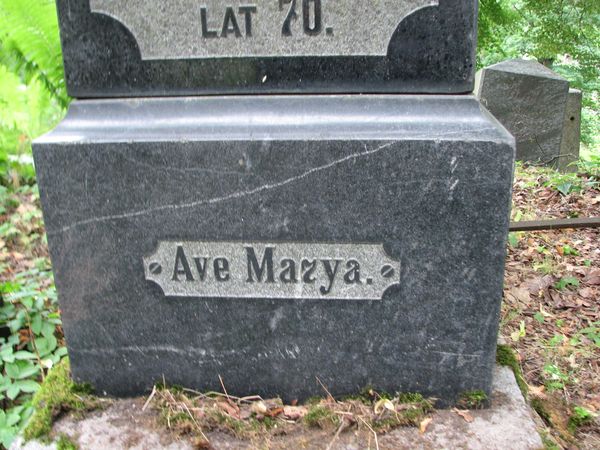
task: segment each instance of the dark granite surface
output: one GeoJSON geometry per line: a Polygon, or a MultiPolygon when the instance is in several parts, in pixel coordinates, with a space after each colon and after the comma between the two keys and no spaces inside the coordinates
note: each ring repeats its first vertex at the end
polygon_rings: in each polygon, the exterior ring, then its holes
{"type": "Polygon", "coordinates": [[[93,383],[100,393],[127,395],[146,392],[164,376],[168,382],[201,389],[220,390],[219,374],[231,394],[280,395],[289,400],[323,393],[314,377],[318,377],[334,395],[352,393],[367,385],[390,391],[419,391],[448,403],[468,389],[490,389],[495,356],[514,155],[514,141],[473,97],[435,96],[275,97],[248,98],[107,100],[75,102],[59,128],[34,143],[34,156],[60,304],[74,378],[93,383]],[[388,288],[381,300],[360,300],[166,297],[158,285],[145,279],[143,258],[155,252],[159,240],[383,244],[388,256],[401,264],[400,283],[388,288]]]}
{"type": "MultiPolygon", "coordinates": [[[[90,0],[57,0],[68,91],[73,97],[113,97],[243,93],[465,93],[472,92],[475,60],[477,2],[473,0],[441,0],[437,1],[397,0],[399,9],[404,3],[431,4],[419,8],[399,23],[389,42],[386,55],[344,56],[249,57],[243,48],[238,56],[209,59],[184,59],[180,58],[143,59],[137,40],[125,25],[105,14],[90,13],[90,0]]],[[[359,41],[365,41],[365,35],[375,34],[382,26],[378,23],[368,23],[362,36],[340,37],[339,54],[357,51],[359,41]]],[[[182,54],[182,44],[178,44],[173,36],[185,36],[191,20],[200,21],[191,13],[177,15],[182,24],[180,30],[169,27],[161,35],[182,54]]],[[[348,13],[339,15],[348,29],[353,22],[357,26],[369,20],[356,5],[361,2],[348,1],[348,13]]],[[[154,13],[156,0],[135,0],[130,7],[149,17],[154,13]]],[[[170,9],[199,6],[188,0],[178,0],[174,3],[164,2],[170,9]]],[[[270,2],[256,1],[259,9],[270,2]]],[[[154,26],[148,17],[146,32],[154,26]]],[[[112,0],[92,0],[101,5],[112,0]]],[[[143,29],[137,31],[139,36],[145,35],[143,29]]],[[[211,17],[217,20],[219,14],[215,13],[211,17]]],[[[202,45],[193,40],[190,45],[202,45]]],[[[323,1],[323,9],[329,4],[323,1]]],[[[237,39],[252,39],[243,36],[237,39]]]]}
{"type": "Polygon", "coordinates": [[[505,61],[485,68],[478,72],[477,94],[483,104],[506,128],[515,137],[517,144],[517,159],[563,168],[567,159],[561,158],[561,146],[566,109],[569,92],[569,82],[561,76],[536,61],[519,59],[505,61]]]}
{"type": "Polygon", "coordinates": [[[583,95],[581,90],[573,89],[569,89],[568,99],[566,104],[564,122],[562,133],[561,150],[560,149],[561,156],[558,162],[558,169],[567,172],[578,172],[577,162],[580,156],[581,136],[582,106],[583,95]]]}

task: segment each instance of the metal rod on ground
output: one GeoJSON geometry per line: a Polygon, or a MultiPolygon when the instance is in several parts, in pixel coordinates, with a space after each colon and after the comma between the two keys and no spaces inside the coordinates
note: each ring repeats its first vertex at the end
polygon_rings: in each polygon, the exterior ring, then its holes
{"type": "Polygon", "coordinates": [[[510,224],[510,231],[529,231],[544,230],[563,229],[592,228],[596,228],[600,227],[600,217],[594,217],[592,218],[579,218],[569,219],[547,220],[532,221],[512,222],[510,224]]]}

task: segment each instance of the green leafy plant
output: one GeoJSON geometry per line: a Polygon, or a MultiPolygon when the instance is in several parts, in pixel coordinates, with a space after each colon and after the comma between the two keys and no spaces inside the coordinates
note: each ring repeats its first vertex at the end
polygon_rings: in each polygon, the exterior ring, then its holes
{"type": "Polygon", "coordinates": [[[554,260],[551,256],[547,256],[540,262],[534,263],[533,266],[534,270],[541,272],[545,274],[552,274],[556,271],[558,266],[554,260]]]}
{"type": "Polygon", "coordinates": [[[579,252],[574,248],[568,245],[562,246],[563,254],[568,256],[570,255],[573,256],[579,256],[579,252]]]}
{"type": "Polygon", "coordinates": [[[25,424],[32,412],[31,403],[32,394],[38,391],[40,383],[46,372],[66,354],[66,348],[62,346],[57,337],[57,327],[61,324],[56,308],[56,294],[53,286],[43,287],[51,277],[50,273],[35,269],[18,275],[14,282],[5,282],[0,285],[0,292],[4,300],[0,308],[0,323],[7,324],[11,336],[0,339],[0,397],[8,407],[5,411],[5,421],[0,416],[0,436],[5,447],[25,424]]]}
{"type": "MultiPolygon", "coordinates": [[[[583,94],[582,129],[582,142],[597,155],[600,148],[600,28],[598,26],[598,18],[600,14],[600,3],[596,0],[560,1],[550,0],[480,0],[478,60],[477,67],[484,67],[507,59],[526,57],[535,59],[559,73],[570,81],[572,87],[582,90],[583,94]]],[[[570,188],[567,183],[561,185],[561,191],[568,192],[570,188]]]]}
{"type": "Polygon", "coordinates": [[[510,246],[514,248],[517,248],[519,245],[520,240],[520,236],[519,233],[515,232],[511,232],[510,234],[509,232],[508,241],[510,246]]]}
{"type": "Polygon", "coordinates": [[[31,140],[51,129],[62,117],[69,102],[65,87],[55,3],[51,0],[0,0],[0,82],[0,182],[11,184],[32,183],[34,179],[33,162],[31,156],[31,140]]]}
{"type": "Polygon", "coordinates": [[[562,389],[568,384],[572,381],[569,376],[570,375],[564,373],[557,365],[553,364],[548,364],[544,366],[543,372],[545,379],[545,383],[546,388],[550,391],[562,389]]]}
{"type": "Polygon", "coordinates": [[[538,323],[542,324],[545,322],[545,318],[543,314],[541,312],[537,312],[534,314],[534,318],[538,323]]]}
{"type": "MultiPolygon", "coordinates": [[[[33,260],[10,278],[0,282],[0,329],[0,399],[3,403],[3,411],[0,415],[0,444],[6,448],[26,423],[32,414],[32,397],[40,388],[40,384],[51,367],[55,366],[67,352],[62,341],[61,323],[58,313],[57,300],[48,258],[41,257],[33,260]]],[[[39,200],[37,188],[29,186],[9,189],[0,185],[0,206],[4,222],[0,225],[0,247],[15,253],[14,249],[35,253],[35,249],[43,248],[44,237],[41,213],[37,204],[39,200]]]]}
{"type": "Polygon", "coordinates": [[[563,277],[556,283],[555,283],[554,287],[558,290],[562,291],[563,290],[568,286],[572,286],[577,287],[580,283],[578,279],[574,277],[563,277]]]}
{"type": "Polygon", "coordinates": [[[573,412],[569,419],[568,424],[569,432],[574,433],[579,428],[588,424],[592,422],[596,416],[595,414],[585,408],[578,406],[573,407],[573,412]]]}
{"type": "Polygon", "coordinates": [[[549,341],[548,343],[550,347],[556,347],[560,345],[565,341],[565,337],[564,336],[559,334],[555,334],[549,341]]]}
{"type": "Polygon", "coordinates": [[[544,184],[544,186],[554,189],[564,196],[567,196],[571,194],[581,192],[583,189],[582,179],[575,174],[569,173],[564,174],[551,170],[547,170],[545,175],[549,178],[544,184]]]}
{"type": "MultiPolygon", "coordinates": [[[[589,154],[586,159],[580,159],[579,164],[579,170],[583,173],[600,182],[600,154],[589,154]]],[[[600,118],[595,128],[596,130],[600,130],[600,118]]]]}
{"type": "Polygon", "coordinates": [[[572,344],[576,345],[580,344],[582,340],[582,336],[586,338],[593,343],[593,345],[600,348],[600,322],[594,322],[589,326],[584,328],[578,331],[572,339],[572,344]]]}

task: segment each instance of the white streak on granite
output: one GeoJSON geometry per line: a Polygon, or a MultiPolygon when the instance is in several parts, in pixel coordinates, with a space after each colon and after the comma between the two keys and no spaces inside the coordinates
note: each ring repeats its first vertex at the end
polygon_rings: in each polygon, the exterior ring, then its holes
{"type": "Polygon", "coordinates": [[[72,229],[91,224],[96,223],[114,220],[120,220],[138,217],[153,213],[165,211],[185,209],[206,205],[210,205],[254,195],[259,193],[276,189],[282,187],[349,161],[375,154],[392,146],[395,142],[389,142],[372,149],[368,149],[367,145],[363,144],[366,151],[353,153],[342,158],[335,160],[324,165],[312,168],[300,174],[275,183],[267,184],[248,190],[234,192],[224,196],[190,202],[181,204],[169,205],[163,205],[132,212],[97,217],[75,222],[57,230],[48,230],[48,234],[64,233],[72,229]]]}

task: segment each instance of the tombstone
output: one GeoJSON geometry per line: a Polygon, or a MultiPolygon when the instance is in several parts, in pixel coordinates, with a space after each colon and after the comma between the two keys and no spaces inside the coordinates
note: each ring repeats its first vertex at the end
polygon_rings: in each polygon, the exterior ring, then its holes
{"type": "Polygon", "coordinates": [[[71,94],[88,98],[74,101],[64,122],[34,144],[36,169],[73,377],[93,384],[99,393],[128,396],[147,392],[158,379],[200,390],[220,390],[220,375],[230,394],[255,394],[299,400],[324,393],[316,378],[335,395],[354,393],[367,385],[388,391],[419,392],[439,398],[441,406],[450,404],[466,391],[490,389],[495,356],[514,158],[514,140],[468,91],[472,91],[476,1],[383,1],[377,10],[364,1],[284,1],[230,2],[233,7],[218,8],[218,2],[174,1],[159,7],[151,0],[90,2],[58,1],[68,83],[71,94]],[[455,95],[379,95],[417,91],[455,95]],[[313,95],[345,91],[343,95],[313,95]]]}
{"type": "Polygon", "coordinates": [[[556,167],[561,157],[561,144],[567,100],[569,93],[569,84],[567,80],[536,61],[517,59],[501,62],[478,71],[475,91],[481,102],[506,128],[515,137],[517,144],[517,160],[556,167]]]}
{"type": "Polygon", "coordinates": [[[581,132],[582,94],[580,90],[570,88],[566,106],[564,121],[560,154],[561,154],[558,164],[558,169],[564,171],[577,172],[577,167],[576,163],[579,159],[580,152],[581,132]]]}

